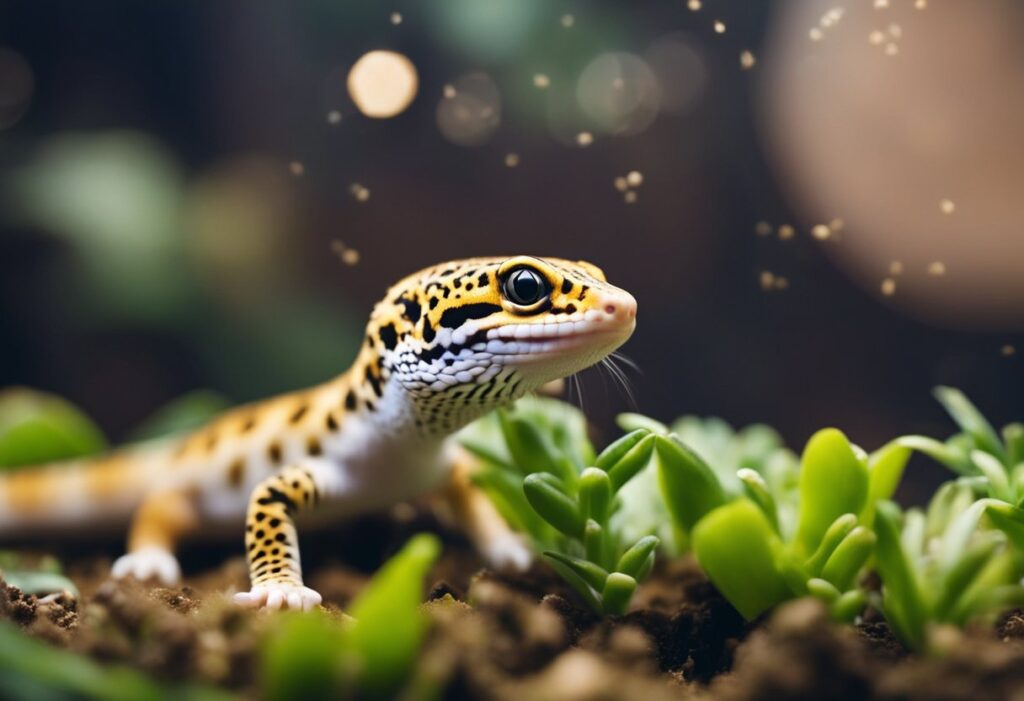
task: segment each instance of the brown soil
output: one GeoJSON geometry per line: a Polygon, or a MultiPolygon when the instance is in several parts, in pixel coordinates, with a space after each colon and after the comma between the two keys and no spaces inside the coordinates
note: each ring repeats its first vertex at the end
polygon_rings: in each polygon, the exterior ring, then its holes
{"type": "MultiPolygon", "coordinates": [[[[445,699],[721,699],[725,701],[784,699],[1024,699],[1024,614],[1015,611],[993,629],[942,633],[944,655],[929,658],[908,653],[894,640],[883,620],[869,613],[858,627],[833,626],[818,603],[806,599],[780,607],[768,620],[747,624],[718,594],[689,559],[661,564],[638,592],[628,615],[601,620],[586,608],[576,594],[542,563],[521,574],[485,570],[464,542],[427,517],[410,516],[362,522],[338,539],[311,540],[307,565],[309,582],[323,594],[327,608],[341,611],[367,582],[370,573],[414,531],[425,528],[443,533],[446,551],[431,573],[424,594],[425,608],[435,622],[420,660],[420,674],[439,681],[445,699]]],[[[253,696],[258,688],[258,642],[276,617],[234,608],[226,595],[247,585],[244,560],[223,549],[185,559],[186,585],[174,590],[106,579],[110,556],[102,551],[63,556],[68,572],[83,594],[79,600],[67,595],[39,599],[0,585],[0,616],[16,623],[31,635],[100,660],[124,662],[166,680],[200,680],[253,696]]]]}

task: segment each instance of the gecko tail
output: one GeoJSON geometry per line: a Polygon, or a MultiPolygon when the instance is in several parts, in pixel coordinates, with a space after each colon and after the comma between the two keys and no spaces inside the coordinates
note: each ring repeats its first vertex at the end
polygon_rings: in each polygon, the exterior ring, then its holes
{"type": "Polygon", "coordinates": [[[84,536],[93,536],[125,527],[145,493],[147,484],[145,471],[139,469],[133,456],[125,453],[113,453],[94,459],[68,461],[14,469],[0,475],[0,540],[8,542],[57,535],[65,536],[80,533],[84,536]]]}

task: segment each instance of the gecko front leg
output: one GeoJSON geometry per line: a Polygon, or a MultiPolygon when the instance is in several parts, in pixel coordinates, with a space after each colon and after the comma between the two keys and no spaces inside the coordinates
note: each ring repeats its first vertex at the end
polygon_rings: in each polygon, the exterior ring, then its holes
{"type": "Polygon", "coordinates": [[[315,507],[320,499],[336,491],[338,476],[337,468],[331,465],[311,461],[285,467],[261,483],[253,490],[247,510],[245,539],[251,586],[250,591],[235,594],[234,601],[241,606],[308,610],[321,603],[321,595],[303,584],[298,538],[294,518],[297,513],[315,507]]]}

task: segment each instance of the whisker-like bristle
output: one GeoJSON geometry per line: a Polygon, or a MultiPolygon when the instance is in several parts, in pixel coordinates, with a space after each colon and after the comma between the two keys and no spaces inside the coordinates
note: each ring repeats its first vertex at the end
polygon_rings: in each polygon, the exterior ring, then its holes
{"type": "Polygon", "coordinates": [[[600,366],[607,369],[609,376],[613,379],[614,383],[620,386],[631,408],[636,408],[637,404],[636,399],[628,378],[622,369],[616,365],[614,356],[608,356],[601,361],[600,366]]]}

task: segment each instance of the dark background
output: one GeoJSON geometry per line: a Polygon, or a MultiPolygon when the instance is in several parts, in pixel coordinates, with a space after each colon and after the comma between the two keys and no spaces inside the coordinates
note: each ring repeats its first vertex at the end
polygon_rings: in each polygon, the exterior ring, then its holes
{"type": "MultiPolygon", "coordinates": [[[[760,420],[777,427],[794,447],[823,425],[837,425],[867,449],[907,431],[945,436],[953,427],[929,392],[938,383],[962,388],[997,425],[1024,418],[1024,340],[1014,320],[971,328],[930,313],[928,323],[845,274],[807,233],[816,222],[795,209],[797,198],[771,155],[757,90],[778,3],[710,2],[694,13],[682,1],[523,3],[535,13],[513,47],[499,55],[452,40],[445,12],[460,12],[460,1],[330,2],[8,2],[0,4],[0,47],[15,51],[30,69],[34,87],[21,116],[0,133],[0,329],[0,385],[26,385],[64,395],[88,411],[115,440],[164,402],[195,388],[214,388],[239,402],[317,382],[346,369],[358,342],[362,320],[387,285],[417,268],[449,258],[521,252],[589,259],[639,299],[639,329],[624,351],[642,370],[631,375],[639,410],[665,420],[685,412],[719,416],[738,426],[760,420]],[[680,30],[704,64],[704,88],[686,114],[663,114],[639,134],[597,135],[588,149],[560,142],[545,125],[542,103],[601,51],[643,51],[654,39],[680,30]],[[419,70],[420,92],[408,110],[391,120],[361,117],[346,96],[344,76],[356,57],[376,47],[401,51],[419,70]],[[474,69],[489,72],[502,94],[501,123],[486,144],[471,148],[449,143],[438,130],[435,115],[444,84],[474,69]],[[160,244],[132,243],[125,252],[115,236],[103,237],[105,213],[150,197],[163,208],[158,216],[144,210],[115,231],[155,230],[160,244]],[[645,176],[635,204],[625,204],[612,179],[635,169],[645,176]],[[59,176],[68,161],[102,161],[110,151],[110,166],[69,181],[59,176]],[[754,234],[758,220],[797,227],[791,242],[754,234]],[[359,264],[344,266],[330,249],[336,239],[360,251],[359,264]],[[764,269],[787,276],[789,289],[765,292],[759,280],[764,269]],[[82,215],[76,207],[105,197],[115,206],[82,215]],[[759,58],[753,70],[741,71],[737,56],[745,48],[759,58]],[[548,92],[531,86],[537,71],[553,76],[548,92]],[[370,188],[366,203],[351,196],[352,182],[370,188]],[[729,30],[716,36],[710,24],[720,16],[729,30]],[[503,164],[509,151],[520,155],[517,168],[503,164]],[[558,20],[571,11],[576,23],[568,30],[558,20]],[[335,108],[344,116],[335,126],[325,116],[335,108]]],[[[630,405],[608,379],[591,370],[584,375],[586,409],[609,434],[612,416],[630,405]]],[[[11,96],[11,66],[0,72],[0,95],[11,96]]],[[[938,477],[938,467],[914,467],[911,479],[938,477]]]]}

